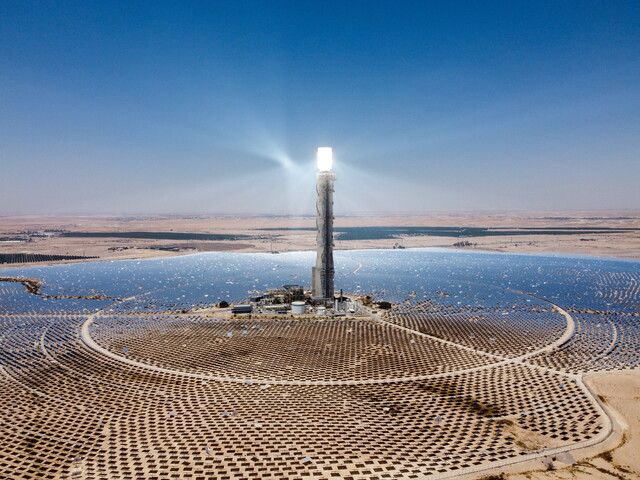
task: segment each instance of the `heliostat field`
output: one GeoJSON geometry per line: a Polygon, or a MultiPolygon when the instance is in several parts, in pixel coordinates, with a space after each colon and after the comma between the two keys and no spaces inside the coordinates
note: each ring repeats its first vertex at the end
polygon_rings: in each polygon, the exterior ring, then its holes
{"type": "Polygon", "coordinates": [[[339,252],[336,283],[355,293],[367,293],[394,302],[392,310],[345,318],[246,317],[214,314],[202,309],[224,298],[240,301],[249,291],[294,281],[306,275],[309,254],[273,255],[206,254],[167,260],[86,264],[23,270],[18,273],[45,280],[44,292],[61,297],[90,296],[101,298],[45,298],[25,292],[21,284],[0,282],[0,311],[2,354],[0,447],[5,453],[0,460],[1,476],[13,479],[47,478],[138,479],[340,478],[344,479],[445,478],[529,459],[555,455],[604,440],[610,432],[611,422],[582,379],[588,372],[636,369],[640,358],[638,262],[563,257],[507,256],[419,250],[392,252],[339,252]]]}

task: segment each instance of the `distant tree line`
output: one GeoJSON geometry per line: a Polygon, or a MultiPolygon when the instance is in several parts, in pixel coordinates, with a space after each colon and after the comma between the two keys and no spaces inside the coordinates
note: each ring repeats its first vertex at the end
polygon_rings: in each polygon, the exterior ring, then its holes
{"type": "Polygon", "coordinates": [[[462,242],[457,242],[452,245],[455,247],[466,247],[477,246],[477,243],[472,243],[468,241],[460,241],[462,242]]]}
{"type": "Polygon", "coordinates": [[[4,253],[0,255],[0,264],[24,263],[47,262],[52,261],[71,260],[90,259],[99,258],[96,256],[60,255],[36,254],[26,253],[4,253]]]}

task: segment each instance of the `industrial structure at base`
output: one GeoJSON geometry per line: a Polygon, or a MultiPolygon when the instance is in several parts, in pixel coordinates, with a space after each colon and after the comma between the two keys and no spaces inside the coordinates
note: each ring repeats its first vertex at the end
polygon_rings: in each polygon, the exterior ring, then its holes
{"type": "MultiPolygon", "coordinates": [[[[257,315],[301,315],[341,317],[352,315],[369,314],[362,308],[364,304],[374,307],[379,304],[371,302],[370,297],[347,296],[342,293],[331,299],[331,305],[324,301],[320,303],[314,301],[309,291],[305,291],[303,287],[298,285],[283,285],[281,289],[274,289],[261,293],[254,293],[251,297],[247,298],[241,303],[229,305],[225,302],[217,307],[230,308],[230,313],[234,315],[250,314],[257,315]]],[[[385,308],[384,304],[381,308],[385,308]]]]}

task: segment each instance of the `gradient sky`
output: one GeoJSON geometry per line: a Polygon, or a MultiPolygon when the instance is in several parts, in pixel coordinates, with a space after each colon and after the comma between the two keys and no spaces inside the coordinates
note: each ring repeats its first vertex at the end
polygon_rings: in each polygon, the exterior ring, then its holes
{"type": "Polygon", "coordinates": [[[319,146],[333,146],[337,176],[336,213],[401,212],[484,209],[640,209],[640,1],[433,2],[429,1],[230,1],[226,2],[152,1],[5,1],[0,2],[0,213],[314,213],[315,150],[319,146]]]}

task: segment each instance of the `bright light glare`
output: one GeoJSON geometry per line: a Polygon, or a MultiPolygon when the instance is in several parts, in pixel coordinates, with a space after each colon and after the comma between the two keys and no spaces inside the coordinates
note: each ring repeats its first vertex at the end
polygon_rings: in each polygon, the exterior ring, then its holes
{"type": "Polygon", "coordinates": [[[317,163],[319,171],[330,171],[332,167],[332,147],[319,147],[317,151],[317,163]]]}

